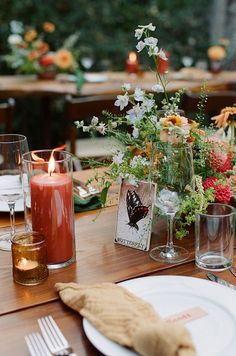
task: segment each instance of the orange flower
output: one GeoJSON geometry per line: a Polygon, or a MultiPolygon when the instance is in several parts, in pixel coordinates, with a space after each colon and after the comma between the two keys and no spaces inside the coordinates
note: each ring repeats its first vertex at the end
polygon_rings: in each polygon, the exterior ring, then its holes
{"type": "Polygon", "coordinates": [[[219,61],[224,59],[226,55],[226,53],[225,49],[221,46],[213,46],[209,48],[207,52],[209,58],[214,61],[219,61]]]}
{"type": "Polygon", "coordinates": [[[140,156],[138,155],[143,156],[150,157],[152,152],[152,142],[147,142],[146,144],[146,148],[144,150],[140,149],[135,146],[128,146],[128,150],[134,153],[134,156],[140,156]]]}
{"type": "Polygon", "coordinates": [[[51,22],[44,22],[42,26],[44,31],[50,33],[54,32],[55,30],[55,25],[51,22]]]}
{"type": "Polygon", "coordinates": [[[68,69],[73,66],[74,62],[74,58],[71,52],[66,49],[61,49],[56,52],[54,60],[55,60],[55,64],[60,68],[64,69],[68,69]]]}
{"type": "MultiPolygon", "coordinates": [[[[211,118],[211,120],[214,120],[217,128],[225,127],[229,125],[231,121],[230,120],[230,116],[232,115],[236,115],[236,107],[224,107],[226,108],[222,109],[220,114],[211,118]]],[[[234,124],[236,128],[236,121],[234,124]]]]}
{"type": "Polygon", "coordinates": [[[41,53],[42,54],[43,54],[49,51],[49,45],[45,42],[39,41],[41,42],[38,42],[36,47],[41,53]]]}
{"type": "Polygon", "coordinates": [[[36,30],[32,29],[28,31],[27,31],[24,36],[25,41],[30,42],[32,42],[37,36],[38,35],[36,30]]]}
{"type": "Polygon", "coordinates": [[[36,50],[32,50],[34,51],[29,52],[27,56],[27,58],[31,61],[32,61],[39,58],[40,57],[40,53],[36,50]]]}
{"type": "Polygon", "coordinates": [[[161,122],[163,126],[168,127],[169,127],[171,123],[171,125],[181,127],[188,124],[188,122],[187,118],[181,116],[175,115],[171,115],[167,117],[160,118],[160,122],[161,122]]]}

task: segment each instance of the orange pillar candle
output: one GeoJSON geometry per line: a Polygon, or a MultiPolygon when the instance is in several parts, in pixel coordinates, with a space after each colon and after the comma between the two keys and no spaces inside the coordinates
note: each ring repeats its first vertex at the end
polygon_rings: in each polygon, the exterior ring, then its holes
{"type": "MultiPolygon", "coordinates": [[[[44,162],[38,161],[41,170],[37,170],[37,162],[31,163],[32,170],[29,181],[30,189],[31,213],[32,229],[41,233],[46,237],[47,245],[47,262],[49,268],[58,268],[66,266],[75,260],[74,245],[74,220],[73,197],[73,190],[72,175],[65,163],[63,164],[63,158],[58,151],[51,154],[50,160],[44,162]],[[55,161],[53,155],[60,157],[55,161]],[[47,170],[42,167],[43,163],[47,170]]],[[[67,152],[62,151],[61,154],[66,154],[71,160],[71,155],[67,152]]],[[[39,155],[42,151],[37,151],[36,154],[39,155]]]]}
{"type": "Polygon", "coordinates": [[[50,175],[46,173],[37,175],[31,178],[31,202],[32,224],[33,230],[41,232],[47,239],[47,253],[48,263],[60,263],[69,260],[73,254],[73,227],[72,223],[73,219],[72,202],[72,181],[70,177],[65,174],[61,174],[53,173],[50,175]]]}
{"type": "Polygon", "coordinates": [[[138,71],[138,62],[137,55],[134,51],[130,52],[128,57],[126,61],[126,71],[130,74],[136,74],[138,71]]]}

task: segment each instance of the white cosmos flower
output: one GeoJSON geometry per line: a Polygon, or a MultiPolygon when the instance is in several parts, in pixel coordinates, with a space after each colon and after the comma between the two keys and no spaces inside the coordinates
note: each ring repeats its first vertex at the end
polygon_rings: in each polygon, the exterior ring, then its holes
{"type": "Polygon", "coordinates": [[[137,38],[137,40],[141,39],[141,38],[143,34],[144,29],[141,29],[139,28],[135,30],[135,38],[137,38]]]}
{"type": "Polygon", "coordinates": [[[80,121],[76,121],[74,122],[77,128],[80,128],[84,126],[84,121],[82,120],[80,121]]]}
{"type": "Polygon", "coordinates": [[[139,41],[137,45],[136,46],[137,51],[140,52],[144,49],[145,45],[145,43],[143,41],[139,41]]]}
{"type": "Polygon", "coordinates": [[[152,87],[152,91],[157,92],[157,93],[160,92],[164,92],[164,90],[163,86],[159,84],[156,84],[152,87]]]}
{"type": "Polygon", "coordinates": [[[96,131],[102,134],[103,135],[104,135],[106,130],[105,125],[105,123],[99,123],[99,126],[96,127],[96,131]]]}
{"type": "Polygon", "coordinates": [[[89,132],[90,130],[90,126],[83,126],[82,130],[84,131],[82,132],[89,132]]]}
{"type": "Polygon", "coordinates": [[[153,37],[149,37],[144,39],[144,43],[148,46],[153,47],[153,48],[157,46],[158,40],[158,39],[153,37]]]}
{"type": "Polygon", "coordinates": [[[112,128],[117,128],[117,122],[112,122],[111,124],[112,128]]]}
{"type": "Polygon", "coordinates": [[[163,49],[160,49],[159,54],[158,52],[158,56],[163,60],[167,60],[166,61],[169,59],[166,57],[165,51],[164,53],[163,49]]]}
{"type": "Polygon", "coordinates": [[[151,31],[155,31],[156,27],[157,26],[152,25],[152,23],[147,24],[149,25],[139,25],[138,27],[142,29],[147,29],[151,31]]]}
{"type": "Polygon", "coordinates": [[[126,180],[128,180],[128,183],[135,186],[138,184],[137,181],[136,177],[132,174],[126,174],[125,177],[126,180]]]}
{"type": "Polygon", "coordinates": [[[97,125],[99,121],[98,117],[94,116],[93,117],[91,121],[91,124],[95,126],[97,125]]]}
{"type": "Polygon", "coordinates": [[[127,91],[131,89],[131,84],[129,83],[124,83],[122,86],[122,90],[123,90],[127,91]]]}
{"type": "Polygon", "coordinates": [[[144,107],[147,112],[150,112],[155,104],[155,100],[153,99],[144,98],[143,102],[142,107],[144,107]]]}
{"type": "Polygon", "coordinates": [[[117,99],[114,104],[115,106],[119,106],[121,111],[128,105],[129,101],[129,97],[127,93],[123,94],[125,95],[119,95],[118,94],[117,99]]]}
{"type": "Polygon", "coordinates": [[[134,94],[134,99],[137,101],[143,101],[144,99],[145,91],[140,88],[136,88],[134,94]]]}
{"type": "Polygon", "coordinates": [[[159,49],[156,45],[156,47],[152,47],[150,46],[148,50],[148,55],[150,56],[154,56],[152,55],[157,56],[159,55],[159,49]]]}
{"type": "Polygon", "coordinates": [[[134,168],[135,166],[140,165],[145,166],[149,165],[150,162],[145,158],[144,158],[141,156],[134,156],[134,157],[130,162],[130,166],[134,168]]]}
{"type": "Polygon", "coordinates": [[[127,111],[127,115],[126,117],[131,123],[135,123],[137,121],[141,120],[143,116],[144,112],[143,108],[140,107],[139,102],[137,105],[133,106],[133,108],[127,111]]]}
{"type": "Polygon", "coordinates": [[[113,155],[113,159],[112,159],[114,163],[119,165],[120,164],[123,162],[124,153],[122,152],[118,152],[114,157],[113,155]]]}
{"type": "Polygon", "coordinates": [[[133,128],[132,135],[134,138],[138,138],[139,134],[139,129],[138,128],[134,126],[133,128]]]}
{"type": "Polygon", "coordinates": [[[16,45],[22,42],[22,37],[18,34],[12,34],[10,35],[9,35],[8,39],[8,43],[11,45],[16,45]]]}

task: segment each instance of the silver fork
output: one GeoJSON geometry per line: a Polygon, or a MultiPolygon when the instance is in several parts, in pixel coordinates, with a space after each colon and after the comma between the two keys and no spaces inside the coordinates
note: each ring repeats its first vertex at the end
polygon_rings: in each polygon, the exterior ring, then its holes
{"type": "Polygon", "coordinates": [[[42,337],[39,333],[32,333],[24,337],[29,351],[31,356],[51,356],[51,354],[48,349],[42,337]]]}
{"type": "Polygon", "coordinates": [[[44,339],[49,349],[53,355],[58,356],[78,356],[74,353],[73,353],[72,349],[56,323],[51,315],[38,319],[38,323],[44,339]]]}

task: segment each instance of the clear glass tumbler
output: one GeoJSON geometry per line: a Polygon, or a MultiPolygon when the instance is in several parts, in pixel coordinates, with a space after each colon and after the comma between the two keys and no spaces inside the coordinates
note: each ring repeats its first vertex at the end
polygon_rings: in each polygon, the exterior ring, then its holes
{"type": "Polygon", "coordinates": [[[208,205],[207,212],[205,213],[200,213],[196,215],[195,230],[196,239],[195,252],[195,260],[198,267],[202,269],[220,271],[225,270],[231,267],[233,260],[235,229],[235,213],[236,211],[232,206],[223,204],[213,203],[208,205]]]}
{"type": "Polygon", "coordinates": [[[23,183],[24,193],[25,215],[26,229],[36,231],[41,233],[46,237],[47,245],[47,263],[49,269],[53,269],[65,267],[75,261],[74,221],[73,189],[72,176],[72,157],[70,153],[65,151],[47,150],[29,152],[23,155],[23,166],[24,172],[23,183]]]}

